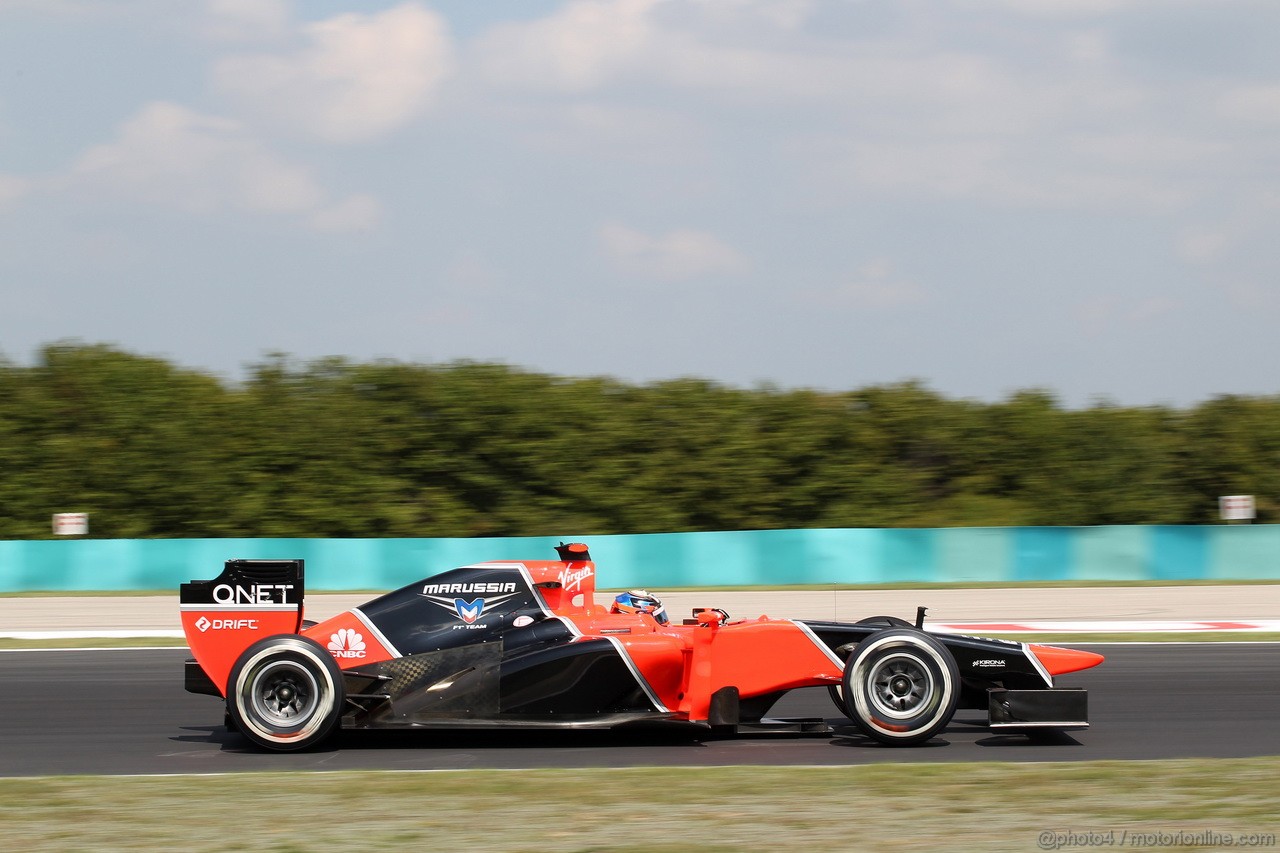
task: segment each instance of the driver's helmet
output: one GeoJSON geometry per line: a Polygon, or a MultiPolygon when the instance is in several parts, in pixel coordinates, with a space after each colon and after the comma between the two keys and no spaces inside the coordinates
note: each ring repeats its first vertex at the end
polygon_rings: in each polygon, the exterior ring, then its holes
{"type": "Polygon", "coordinates": [[[660,599],[643,589],[636,589],[617,595],[611,607],[611,613],[645,613],[650,615],[660,624],[668,624],[669,620],[660,599]]]}

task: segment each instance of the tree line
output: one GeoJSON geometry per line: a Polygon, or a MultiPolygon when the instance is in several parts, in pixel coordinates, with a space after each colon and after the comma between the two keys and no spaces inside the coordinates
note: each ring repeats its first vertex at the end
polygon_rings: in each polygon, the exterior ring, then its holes
{"type": "Polygon", "coordinates": [[[237,383],[106,345],[47,345],[29,368],[0,360],[0,538],[51,538],[51,514],[66,511],[88,512],[93,537],[443,537],[565,535],[814,527],[909,527],[1211,523],[1217,521],[1218,495],[1254,494],[1260,522],[1274,520],[1280,503],[1280,397],[1221,396],[1188,409],[1101,404],[1071,411],[1044,390],[1025,390],[993,403],[944,398],[917,381],[842,392],[729,387],[694,378],[635,385],[608,378],[563,378],[496,364],[465,362],[433,365],[324,359],[300,364],[282,355],[267,357],[237,383]]]}

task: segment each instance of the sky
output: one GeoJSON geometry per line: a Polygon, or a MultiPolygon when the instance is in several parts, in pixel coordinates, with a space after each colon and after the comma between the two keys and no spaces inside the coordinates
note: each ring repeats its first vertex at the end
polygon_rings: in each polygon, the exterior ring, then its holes
{"type": "Polygon", "coordinates": [[[324,0],[0,0],[0,354],[25,366],[50,342],[106,343],[236,380],[269,354],[415,362],[494,361],[566,376],[612,376],[635,383],[694,376],[733,386],[846,390],[916,379],[948,397],[995,401],[1023,389],[1045,389],[1072,408],[1098,404],[1191,406],[1220,394],[1280,394],[1276,337],[1280,304],[1280,2],[1264,0],[474,0],[337,3],[324,0]]]}

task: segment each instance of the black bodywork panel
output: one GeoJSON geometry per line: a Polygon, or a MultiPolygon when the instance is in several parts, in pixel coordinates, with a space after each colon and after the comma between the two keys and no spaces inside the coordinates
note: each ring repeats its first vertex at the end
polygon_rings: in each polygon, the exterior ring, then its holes
{"type": "Polygon", "coordinates": [[[996,688],[988,691],[989,705],[989,725],[995,730],[1027,730],[1039,728],[1051,728],[1057,730],[1088,728],[1087,690],[1082,689],[1015,690],[996,688]]]}
{"type": "Polygon", "coordinates": [[[414,655],[449,648],[479,644],[505,639],[522,615],[526,620],[541,621],[548,618],[526,576],[515,568],[474,568],[453,570],[393,591],[362,605],[359,609],[395,646],[401,655],[414,655]]]}
{"type": "Polygon", "coordinates": [[[344,727],[450,726],[470,722],[497,725],[601,725],[603,720],[626,722],[670,716],[651,702],[613,644],[605,640],[584,640],[567,644],[562,636],[549,642],[519,646],[509,652],[501,641],[411,655],[345,673],[349,707],[343,721],[344,727]]]}
{"type": "MultiPolygon", "coordinates": [[[[960,707],[986,709],[988,704],[987,689],[1004,688],[1035,691],[1052,687],[1052,682],[1036,667],[1022,643],[1001,639],[945,634],[932,634],[954,657],[962,679],[960,707]]],[[[884,625],[810,621],[804,623],[830,648],[844,660],[855,646],[868,636],[884,629],[884,625]]]]}
{"type": "Polygon", "coordinates": [[[304,585],[305,565],[303,560],[256,560],[234,559],[225,562],[223,572],[215,579],[186,582],[180,585],[180,601],[184,604],[252,604],[256,603],[301,604],[304,598],[304,585]]]}

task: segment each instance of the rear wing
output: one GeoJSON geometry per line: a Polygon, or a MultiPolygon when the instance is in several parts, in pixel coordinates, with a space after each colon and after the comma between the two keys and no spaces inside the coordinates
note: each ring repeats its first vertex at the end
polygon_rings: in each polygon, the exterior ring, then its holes
{"type": "Polygon", "coordinates": [[[304,588],[304,560],[228,560],[219,576],[211,580],[183,583],[180,588],[181,621],[188,645],[200,667],[224,696],[230,670],[243,651],[259,639],[278,634],[299,633],[302,624],[304,588]]]}

